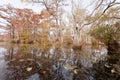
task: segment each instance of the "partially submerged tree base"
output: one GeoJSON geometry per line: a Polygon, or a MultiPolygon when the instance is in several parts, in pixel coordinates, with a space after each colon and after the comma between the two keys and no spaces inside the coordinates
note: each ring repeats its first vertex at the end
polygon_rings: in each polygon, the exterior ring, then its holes
{"type": "Polygon", "coordinates": [[[11,40],[10,43],[21,44],[33,44],[35,42],[31,40],[27,41],[21,40],[23,41],[19,40],[11,40]]]}
{"type": "Polygon", "coordinates": [[[72,48],[75,50],[81,50],[82,48],[82,46],[80,45],[74,45],[72,48]]]}

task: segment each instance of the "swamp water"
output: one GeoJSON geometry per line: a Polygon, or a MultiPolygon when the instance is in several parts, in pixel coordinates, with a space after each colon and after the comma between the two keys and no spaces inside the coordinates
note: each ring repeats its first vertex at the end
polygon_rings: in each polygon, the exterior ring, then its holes
{"type": "Polygon", "coordinates": [[[31,45],[15,45],[9,46],[5,45],[7,46],[0,46],[0,80],[120,80],[120,53],[118,52],[114,52],[114,54],[110,55],[107,54],[107,52],[106,48],[100,45],[98,48],[93,48],[93,47],[89,45],[82,47],[82,49],[80,50],[74,50],[71,48],[70,47],[68,48],[60,47],[62,48],[56,48],[53,46],[45,50],[42,49],[42,48],[31,45]]]}

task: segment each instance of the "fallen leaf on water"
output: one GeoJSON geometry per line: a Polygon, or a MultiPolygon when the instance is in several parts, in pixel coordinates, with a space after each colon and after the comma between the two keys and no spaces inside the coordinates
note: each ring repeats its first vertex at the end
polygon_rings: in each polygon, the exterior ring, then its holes
{"type": "Polygon", "coordinates": [[[110,68],[112,66],[110,66],[106,64],[105,63],[105,67],[110,68]]]}
{"type": "Polygon", "coordinates": [[[117,72],[113,69],[112,68],[111,73],[115,73],[117,72]]]}
{"type": "Polygon", "coordinates": [[[43,71],[43,74],[47,73],[45,72],[47,71],[43,71]]]}
{"type": "Polygon", "coordinates": [[[27,71],[31,71],[32,69],[32,67],[28,67],[27,70],[27,71]]]}
{"type": "Polygon", "coordinates": [[[59,61],[65,61],[65,59],[61,58],[60,57],[59,61]]]}
{"type": "Polygon", "coordinates": [[[26,60],[33,61],[34,59],[27,58],[29,59],[26,60]]]}
{"type": "Polygon", "coordinates": [[[78,69],[75,69],[74,72],[76,74],[78,74],[78,69]]]}
{"type": "Polygon", "coordinates": [[[18,60],[21,62],[26,61],[23,59],[18,60]]]}
{"type": "Polygon", "coordinates": [[[76,66],[72,66],[68,64],[63,66],[65,67],[64,68],[68,70],[72,70],[76,68],[76,66]]]}

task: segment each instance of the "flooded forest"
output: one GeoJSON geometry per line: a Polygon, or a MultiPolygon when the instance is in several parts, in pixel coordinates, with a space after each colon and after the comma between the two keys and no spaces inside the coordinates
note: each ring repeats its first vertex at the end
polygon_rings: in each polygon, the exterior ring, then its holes
{"type": "Polygon", "coordinates": [[[0,0],[0,80],[120,80],[120,0],[0,0]]]}

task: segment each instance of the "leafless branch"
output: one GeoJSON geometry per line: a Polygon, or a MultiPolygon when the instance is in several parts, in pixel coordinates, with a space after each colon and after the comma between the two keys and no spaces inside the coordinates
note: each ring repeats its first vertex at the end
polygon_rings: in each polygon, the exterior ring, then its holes
{"type": "Polygon", "coordinates": [[[98,5],[92,12],[90,15],[93,15],[96,10],[102,5],[103,1],[104,0],[101,0],[101,1],[98,5]]]}

